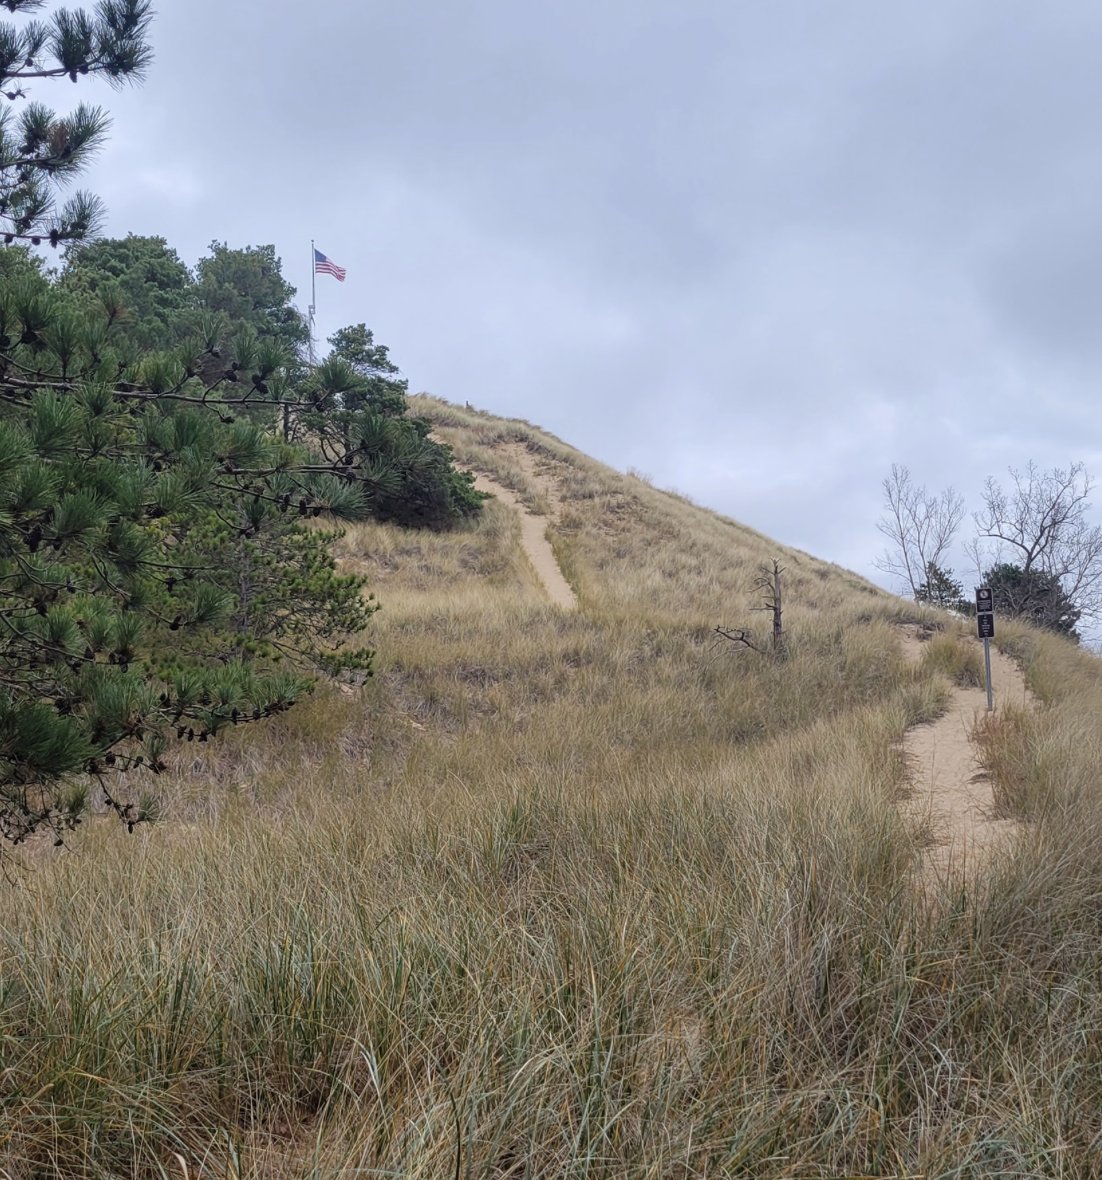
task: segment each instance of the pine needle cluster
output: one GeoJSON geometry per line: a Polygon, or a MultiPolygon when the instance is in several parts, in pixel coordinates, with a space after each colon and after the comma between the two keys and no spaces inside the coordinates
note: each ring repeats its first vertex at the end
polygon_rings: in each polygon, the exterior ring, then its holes
{"type": "MultiPolygon", "coordinates": [[[[11,107],[0,111],[0,233],[8,245],[18,238],[37,244],[45,239],[52,245],[82,239],[97,230],[104,211],[97,197],[79,191],[57,208],[57,187],[71,179],[102,145],[110,122],[101,108],[80,103],[70,115],[59,117],[41,103],[30,102],[16,118],[11,107]]],[[[20,29],[10,24],[0,25],[0,94],[11,103],[26,97],[24,83],[32,79],[99,76],[114,84],[141,79],[152,57],[146,36],[151,16],[150,0],[100,0],[93,13],[58,9],[48,22],[29,20],[20,29]]],[[[42,8],[44,0],[4,0],[9,12],[28,13],[42,8]]]]}

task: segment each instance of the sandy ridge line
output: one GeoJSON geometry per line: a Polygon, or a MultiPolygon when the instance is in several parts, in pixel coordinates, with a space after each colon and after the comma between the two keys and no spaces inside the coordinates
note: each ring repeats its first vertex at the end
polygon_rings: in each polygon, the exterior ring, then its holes
{"type": "MultiPolygon", "coordinates": [[[[946,876],[951,869],[972,870],[993,853],[1006,846],[1021,826],[1014,820],[996,818],[994,796],[990,782],[982,768],[971,735],[977,720],[986,714],[986,690],[982,688],[954,688],[945,711],[934,723],[911,726],[903,741],[913,792],[902,804],[903,813],[929,834],[931,843],[926,851],[926,872],[937,879],[946,876]]],[[[991,651],[995,716],[1004,705],[1030,706],[1035,702],[1016,663],[993,647],[991,651]]],[[[921,661],[923,646],[916,627],[903,636],[904,655],[913,663],[921,661]]]]}

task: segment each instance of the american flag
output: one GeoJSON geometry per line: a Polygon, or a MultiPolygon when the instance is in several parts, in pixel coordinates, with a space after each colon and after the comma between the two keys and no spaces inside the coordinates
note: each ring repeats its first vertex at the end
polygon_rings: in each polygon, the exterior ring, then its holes
{"type": "Polygon", "coordinates": [[[346,270],[338,266],[321,252],[315,249],[314,252],[314,265],[315,273],[321,273],[331,275],[341,282],[345,281],[346,274],[346,270]]]}

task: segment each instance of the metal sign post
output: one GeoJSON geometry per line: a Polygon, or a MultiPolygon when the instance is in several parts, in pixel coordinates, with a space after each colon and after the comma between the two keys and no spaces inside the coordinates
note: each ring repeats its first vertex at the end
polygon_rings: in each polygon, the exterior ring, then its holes
{"type": "Polygon", "coordinates": [[[984,644],[985,672],[988,712],[993,711],[993,695],[990,650],[990,642],[995,633],[994,628],[993,599],[990,587],[980,587],[975,590],[976,602],[977,632],[984,644]]]}

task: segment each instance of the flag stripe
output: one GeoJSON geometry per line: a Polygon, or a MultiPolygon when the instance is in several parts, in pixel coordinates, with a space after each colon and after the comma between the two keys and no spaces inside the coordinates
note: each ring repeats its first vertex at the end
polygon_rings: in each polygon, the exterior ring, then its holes
{"type": "Polygon", "coordinates": [[[314,265],[315,273],[321,273],[331,275],[341,282],[345,281],[346,270],[338,266],[327,257],[315,248],[314,252],[315,256],[314,265]]]}

